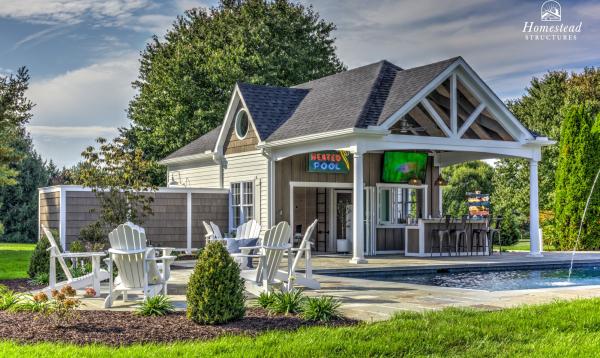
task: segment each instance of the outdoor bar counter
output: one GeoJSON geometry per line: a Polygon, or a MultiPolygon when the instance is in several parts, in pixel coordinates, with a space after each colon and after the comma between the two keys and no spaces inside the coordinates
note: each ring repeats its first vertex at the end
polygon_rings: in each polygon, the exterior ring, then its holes
{"type": "MultiPolygon", "coordinates": [[[[405,233],[405,256],[418,256],[422,257],[431,255],[430,251],[433,243],[434,248],[433,256],[440,256],[437,241],[434,245],[433,240],[440,240],[437,235],[434,236],[432,232],[435,229],[445,229],[445,219],[441,218],[434,218],[430,219],[418,219],[417,224],[407,225],[404,227],[405,233]]],[[[488,253],[487,241],[485,239],[485,249],[478,252],[470,251],[472,239],[472,229],[485,228],[486,223],[484,219],[476,218],[469,218],[466,223],[466,229],[467,235],[466,244],[466,248],[458,254],[463,256],[468,255],[483,255],[488,253]]],[[[461,218],[450,220],[450,229],[461,228],[461,218]]],[[[441,256],[448,256],[448,252],[443,247],[441,256]]],[[[452,245],[456,242],[452,236],[451,241],[452,245]]],[[[452,255],[457,255],[452,246],[452,255]]]]}

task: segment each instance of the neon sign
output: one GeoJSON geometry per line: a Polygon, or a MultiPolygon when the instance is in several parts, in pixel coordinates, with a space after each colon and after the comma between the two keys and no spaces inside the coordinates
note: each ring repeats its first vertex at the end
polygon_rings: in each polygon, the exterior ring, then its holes
{"type": "Polygon", "coordinates": [[[348,152],[344,151],[323,151],[319,152],[311,152],[308,156],[308,172],[327,173],[339,173],[348,174],[350,167],[350,165],[348,152]]]}

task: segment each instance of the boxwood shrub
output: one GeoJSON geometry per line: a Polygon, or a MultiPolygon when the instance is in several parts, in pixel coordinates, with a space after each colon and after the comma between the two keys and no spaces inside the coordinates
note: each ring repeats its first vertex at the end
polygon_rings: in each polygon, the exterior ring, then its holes
{"type": "Polygon", "coordinates": [[[212,242],[207,245],[200,255],[190,279],[187,290],[187,317],[194,322],[202,324],[218,324],[242,318],[245,313],[244,281],[240,276],[240,270],[238,265],[229,254],[220,242],[212,242]]]}
{"type": "MultiPolygon", "coordinates": [[[[28,270],[28,274],[31,279],[33,279],[40,274],[49,274],[50,257],[50,253],[48,250],[50,244],[46,236],[42,233],[37,243],[33,253],[31,257],[28,270]]],[[[51,229],[52,234],[58,237],[58,233],[55,229],[51,229]]]]}

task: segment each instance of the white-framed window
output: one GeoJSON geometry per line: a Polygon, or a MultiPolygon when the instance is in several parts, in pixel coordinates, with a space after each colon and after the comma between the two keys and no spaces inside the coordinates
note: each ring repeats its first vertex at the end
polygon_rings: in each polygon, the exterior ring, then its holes
{"type": "Polygon", "coordinates": [[[427,186],[423,185],[419,186],[397,185],[382,185],[377,187],[378,226],[406,224],[409,219],[414,219],[423,218],[426,211],[426,190],[427,186]]]}
{"type": "Polygon", "coordinates": [[[240,225],[255,218],[254,207],[254,182],[252,181],[231,183],[231,191],[232,229],[236,228],[240,225]]]}
{"type": "Polygon", "coordinates": [[[242,140],[243,139],[247,136],[249,129],[249,117],[247,111],[243,109],[240,109],[237,114],[236,116],[235,123],[235,133],[238,139],[242,140]]]}

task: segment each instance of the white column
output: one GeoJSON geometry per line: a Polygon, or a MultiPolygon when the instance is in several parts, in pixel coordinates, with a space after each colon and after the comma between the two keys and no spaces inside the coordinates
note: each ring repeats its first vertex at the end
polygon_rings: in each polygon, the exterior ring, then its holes
{"type": "Polygon", "coordinates": [[[65,188],[61,186],[59,190],[60,199],[59,204],[60,205],[59,212],[59,236],[61,249],[65,251],[67,250],[66,243],[66,239],[67,225],[66,216],[67,202],[66,198],[67,196],[65,188]]]}
{"type": "Polygon", "coordinates": [[[186,202],[186,219],[187,223],[186,228],[186,253],[191,255],[192,251],[192,194],[189,190],[187,193],[186,202]]]}
{"type": "Polygon", "coordinates": [[[364,202],[363,198],[364,194],[363,171],[363,158],[362,154],[357,152],[353,156],[353,223],[353,256],[350,261],[351,263],[360,264],[367,263],[367,261],[364,257],[364,202]]]}
{"type": "Polygon", "coordinates": [[[541,252],[541,245],[542,245],[539,234],[539,220],[538,177],[538,161],[533,159],[530,162],[530,252],[529,256],[534,257],[539,257],[543,256],[541,252]]]}

